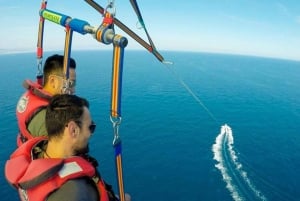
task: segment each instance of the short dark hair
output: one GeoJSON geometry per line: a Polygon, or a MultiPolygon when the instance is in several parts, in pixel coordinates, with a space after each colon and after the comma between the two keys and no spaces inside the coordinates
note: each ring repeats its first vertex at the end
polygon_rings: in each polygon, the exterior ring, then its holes
{"type": "MultiPolygon", "coordinates": [[[[63,68],[64,56],[62,55],[55,54],[53,55],[48,57],[45,62],[43,70],[44,78],[44,83],[47,83],[49,75],[53,74],[61,76],[63,76],[63,68]]],[[[70,65],[69,63],[70,68],[75,69],[76,69],[76,63],[74,59],[72,58],[70,58],[70,65]]]]}
{"type": "Polygon", "coordinates": [[[65,94],[61,94],[59,95],[54,95],[51,99],[48,106],[47,107],[45,121],[47,131],[49,138],[55,137],[59,137],[60,135],[63,131],[65,127],[70,121],[81,122],[81,119],[84,111],[84,107],[90,108],[89,107],[89,103],[86,99],[79,97],[75,95],[65,94]]]}

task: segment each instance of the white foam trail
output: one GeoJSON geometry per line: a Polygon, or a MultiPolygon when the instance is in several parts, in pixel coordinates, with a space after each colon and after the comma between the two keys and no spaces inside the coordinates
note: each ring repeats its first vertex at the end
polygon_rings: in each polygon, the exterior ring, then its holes
{"type": "Polygon", "coordinates": [[[231,177],[229,173],[228,172],[228,168],[227,168],[223,157],[222,150],[224,138],[226,134],[225,126],[223,126],[222,125],[220,134],[216,137],[215,144],[213,144],[212,149],[212,150],[214,154],[214,158],[212,158],[218,162],[215,166],[218,170],[219,169],[222,175],[223,179],[226,183],[226,187],[229,191],[231,193],[232,197],[235,201],[242,201],[243,199],[241,195],[239,195],[239,193],[236,186],[235,186],[231,177]]]}
{"type": "Polygon", "coordinates": [[[240,191],[234,180],[230,175],[230,173],[228,165],[227,166],[225,161],[229,159],[224,158],[223,151],[223,144],[227,142],[227,146],[225,146],[229,149],[227,150],[230,154],[229,155],[236,171],[243,179],[243,181],[246,185],[254,194],[258,199],[265,201],[267,200],[265,196],[258,190],[250,180],[247,175],[247,172],[242,169],[242,165],[238,160],[238,158],[234,150],[233,143],[234,145],[234,140],[231,128],[226,124],[221,127],[221,131],[220,133],[216,138],[215,144],[212,146],[212,150],[214,154],[214,158],[218,163],[214,166],[219,169],[222,175],[223,179],[226,183],[226,187],[230,192],[232,196],[235,201],[239,201],[244,200],[244,198],[240,193],[240,191]]]}

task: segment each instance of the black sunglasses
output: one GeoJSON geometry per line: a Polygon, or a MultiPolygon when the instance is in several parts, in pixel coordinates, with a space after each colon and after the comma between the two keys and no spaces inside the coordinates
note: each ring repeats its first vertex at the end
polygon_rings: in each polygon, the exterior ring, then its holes
{"type": "Polygon", "coordinates": [[[95,133],[94,132],[96,128],[96,124],[92,121],[91,125],[89,125],[89,129],[91,133],[95,133]]]}
{"type": "MultiPolygon", "coordinates": [[[[93,120],[90,125],[88,127],[90,131],[90,133],[94,133],[94,132],[96,128],[96,125],[93,120]]],[[[74,121],[80,126],[81,126],[82,122],[80,121],[74,121]]]]}

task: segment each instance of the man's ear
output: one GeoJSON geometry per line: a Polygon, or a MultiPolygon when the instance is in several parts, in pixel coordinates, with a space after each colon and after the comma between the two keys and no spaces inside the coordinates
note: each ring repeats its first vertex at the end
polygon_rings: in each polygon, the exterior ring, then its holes
{"type": "Polygon", "coordinates": [[[74,121],[70,121],[67,126],[68,128],[68,132],[71,137],[76,137],[79,133],[79,129],[77,125],[74,121]]]}
{"type": "Polygon", "coordinates": [[[48,82],[52,89],[53,87],[53,90],[56,86],[56,80],[54,76],[53,75],[49,75],[49,79],[48,82]]]}
{"type": "Polygon", "coordinates": [[[79,135],[79,128],[78,125],[75,129],[75,135],[79,135]]]}

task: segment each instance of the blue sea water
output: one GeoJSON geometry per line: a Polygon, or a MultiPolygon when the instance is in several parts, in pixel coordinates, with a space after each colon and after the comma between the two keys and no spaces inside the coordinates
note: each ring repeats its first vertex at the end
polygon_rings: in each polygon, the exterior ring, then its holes
{"type": "MultiPolygon", "coordinates": [[[[294,201],[300,198],[299,186],[300,182],[300,111],[300,62],[265,58],[217,54],[181,52],[162,52],[166,59],[174,62],[172,66],[159,63],[151,54],[141,51],[126,51],[125,55],[123,76],[122,111],[122,122],[120,128],[120,134],[123,144],[123,171],[125,191],[131,194],[132,200],[183,201],[201,201],[262,200],[280,201],[289,200],[294,201]],[[232,128],[232,141],[228,144],[229,138],[217,138],[221,133],[221,126],[226,123],[232,128]],[[213,145],[220,145],[218,150],[213,150],[213,145]]],[[[113,131],[109,116],[112,51],[74,51],[71,56],[77,59],[77,94],[86,98],[90,101],[93,119],[97,124],[97,130],[90,143],[91,153],[99,160],[102,176],[117,189],[114,162],[114,151],[112,145],[113,131]]],[[[19,200],[16,191],[8,185],[4,177],[4,164],[15,147],[17,128],[15,116],[15,105],[24,89],[20,86],[24,78],[34,79],[36,71],[35,53],[20,54],[0,55],[1,70],[0,89],[0,140],[1,155],[0,160],[1,175],[0,180],[0,189],[1,200],[10,201],[19,200]]],[[[45,58],[52,53],[46,51],[45,58]]]]}

